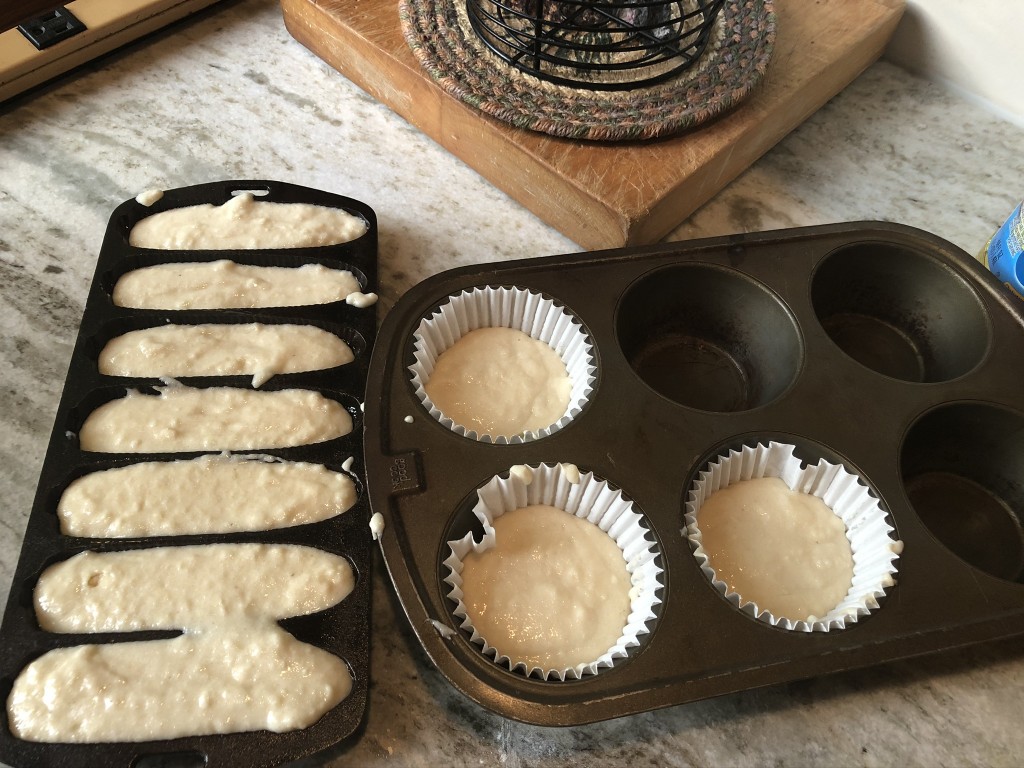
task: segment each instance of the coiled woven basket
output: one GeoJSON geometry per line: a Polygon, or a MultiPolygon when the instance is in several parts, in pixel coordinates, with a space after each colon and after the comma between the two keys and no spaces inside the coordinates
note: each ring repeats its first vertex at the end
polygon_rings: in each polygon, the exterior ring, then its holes
{"type": "Polygon", "coordinates": [[[772,0],[723,0],[716,14],[692,16],[691,29],[681,25],[680,6],[686,14],[716,3],[643,0],[571,0],[399,0],[399,16],[405,37],[420,64],[445,91],[465,103],[515,127],[566,138],[599,141],[645,140],[681,132],[709,121],[739,104],[765,76],[774,44],[777,23],[772,0]],[[565,58],[557,63],[525,54],[526,37],[518,37],[513,53],[499,51],[497,42],[476,31],[469,6],[487,6],[493,16],[496,5],[505,8],[505,25],[511,26],[508,7],[516,6],[515,24],[547,24],[547,33],[574,30],[574,39],[544,48],[544,56],[565,58]],[[687,34],[687,55],[671,56],[651,44],[640,51],[644,33],[653,36],[660,19],[630,17],[625,10],[675,6],[672,36],[681,47],[687,34]],[[630,74],[625,64],[646,56],[650,64],[641,75],[630,74]],[[621,14],[632,19],[632,38],[621,32],[621,14]],[[600,4],[603,17],[582,17],[578,13],[600,4]],[[554,10],[576,12],[575,21],[558,20],[554,10]],[[615,15],[619,37],[598,23],[614,24],[606,15],[615,15]],[[595,53],[606,57],[595,64],[595,53]]]}

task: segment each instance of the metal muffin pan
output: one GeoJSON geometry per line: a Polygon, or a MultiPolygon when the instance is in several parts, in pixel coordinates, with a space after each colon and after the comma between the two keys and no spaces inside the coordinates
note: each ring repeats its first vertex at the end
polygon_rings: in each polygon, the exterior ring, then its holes
{"type": "Polygon", "coordinates": [[[964,251],[928,233],[889,223],[861,222],[466,267],[435,275],[403,296],[381,325],[367,385],[382,396],[366,406],[366,474],[372,509],[385,519],[381,548],[398,596],[423,647],[442,674],[470,699],[507,717],[541,725],[571,725],[597,721],[747,689],[918,655],[1024,632],[1024,545],[1020,510],[1024,508],[1024,316],[1021,304],[964,251]],[[444,579],[447,543],[478,526],[471,513],[478,488],[514,465],[569,462],[606,480],[634,502],[656,541],[664,586],[647,634],[614,666],[577,681],[543,681],[492,663],[459,627],[444,579]],[[773,440],[793,444],[800,460],[840,462],[869,486],[904,546],[894,581],[871,613],[844,629],[822,632],[791,631],[757,621],[726,600],[702,573],[683,532],[685,500],[694,478],[711,460],[732,448],[773,440]],[[569,309],[594,343],[597,370],[594,391],[580,413],[559,432],[542,439],[507,446],[473,442],[449,430],[423,410],[410,381],[416,326],[452,295],[481,286],[514,286],[540,293],[569,309]]]}
{"type": "MultiPolygon", "coordinates": [[[[352,271],[364,292],[375,291],[377,276],[377,226],[374,211],[359,201],[277,181],[221,181],[168,191],[150,208],[130,199],[116,208],[109,221],[54,424],[0,633],[0,694],[4,702],[0,735],[0,760],[15,765],[88,766],[130,766],[143,757],[178,756],[188,764],[253,767],[276,765],[340,745],[363,728],[368,697],[372,540],[368,530],[369,505],[359,466],[362,453],[362,402],[376,327],[375,307],[357,308],[343,303],[266,309],[172,311],[129,309],[114,306],[110,293],[118,277],[131,269],[157,263],[230,259],[239,263],[272,266],[296,266],[315,262],[352,271]],[[309,728],[283,733],[260,731],[137,743],[59,744],[34,743],[15,738],[10,731],[5,704],[17,674],[31,661],[50,649],[81,644],[172,637],[179,632],[143,632],[108,634],[53,634],[40,630],[33,611],[32,592],[39,575],[48,566],[84,550],[107,551],[215,542],[256,542],[309,545],[348,558],[357,579],[353,592],[336,606],[318,613],[284,620],[279,624],[298,639],[329,651],[347,662],[354,681],[350,695],[309,728]],[[72,538],[61,534],[55,509],[62,492],[72,480],[89,472],[142,461],[190,459],[205,452],[123,455],[81,451],[76,434],[89,412],[104,402],[124,395],[127,388],[142,390],[162,385],[159,380],[102,376],[97,369],[97,358],[107,340],[127,331],[155,325],[225,322],[310,324],[334,332],[351,345],[356,359],[345,365],[321,371],[276,375],[259,388],[266,391],[298,387],[315,390],[341,403],[354,419],[351,434],[319,444],[290,448],[234,452],[240,454],[267,454],[290,460],[317,463],[339,472],[350,456],[356,463],[347,470],[356,483],[357,501],[347,512],[330,520],[265,532],[118,539],[72,538]],[[162,251],[130,247],[127,234],[139,219],[163,210],[204,203],[223,204],[237,191],[258,190],[263,201],[308,203],[343,209],[365,220],[369,230],[357,240],[338,245],[284,250],[162,251]]],[[[224,386],[251,388],[251,376],[183,377],[182,383],[195,387],[224,386]]]]}

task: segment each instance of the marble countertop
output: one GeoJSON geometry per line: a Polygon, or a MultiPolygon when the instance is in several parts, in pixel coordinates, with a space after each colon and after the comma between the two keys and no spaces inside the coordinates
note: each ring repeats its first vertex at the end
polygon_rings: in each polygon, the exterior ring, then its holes
{"type": "MultiPolygon", "coordinates": [[[[451,266],[570,252],[580,249],[313,56],[287,34],[274,0],[224,2],[190,21],[71,75],[37,93],[0,106],[0,462],[0,600],[6,600],[65,373],[108,216],[117,204],[147,188],[184,186],[224,178],[276,178],[354,197],[369,203],[380,216],[381,315],[416,282],[451,266]]],[[[339,765],[818,765],[1016,765],[1024,753],[1024,657],[1019,638],[745,693],[589,726],[550,730],[511,722],[481,709],[445,683],[418,646],[378,564],[374,596],[371,701],[365,733],[348,751],[325,758],[339,765]]],[[[881,219],[921,227],[975,253],[1019,200],[1024,167],[1024,130],[981,112],[955,95],[879,62],[672,233],[671,240],[852,220],[881,219]]]]}

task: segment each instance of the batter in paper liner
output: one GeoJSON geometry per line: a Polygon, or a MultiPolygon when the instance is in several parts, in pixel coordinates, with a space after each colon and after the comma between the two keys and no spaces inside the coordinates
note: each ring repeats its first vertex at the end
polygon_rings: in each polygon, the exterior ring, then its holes
{"type": "Polygon", "coordinates": [[[440,355],[424,390],[441,413],[460,425],[489,436],[510,436],[545,428],[562,418],[569,406],[572,383],[562,359],[550,346],[515,328],[489,327],[471,331],[440,355]]]}
{"type": "Polygon", "coordinates": [[[511,660],[547,670],[571,668],[597,660],[617,642],[629,618],[631,581],[621,549],[609,535],[587,520],[548,505],[533,505],[506,513],[493,521],[496,545],[482,552],[469,552],[463,560],[462,588],[468,619],[489,644],[511,660]]]}
{"type": "Polygon", "coordinates": [[[735,483],[712,494],[699,510],[697,518],[703,540],[703,549],[718,579],[726,583],[731,591],[777,617],[804,620],[824,616],[842,601],[850,589],[853,575],[852,551],[843,521],[819,497],[790,490],[780,478],[765,477],[735,483]]]}

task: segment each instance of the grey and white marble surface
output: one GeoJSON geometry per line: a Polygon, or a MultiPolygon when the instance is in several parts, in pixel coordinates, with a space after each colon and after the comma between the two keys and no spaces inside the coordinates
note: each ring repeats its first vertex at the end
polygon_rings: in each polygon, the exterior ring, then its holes
{"type": "MultiPolygon", "coordinates": [[[[415,283],[450,266],[576,251],[577,247],[324,64],[288,36],[274,0],[223,1],[207,13],[0,108],[0,516],[0,598],[5,602],[83,305],[108,216],[118,203],[150,187],[176,187],[225,178],[272,178],[345,194],[368,202],[380,215],[381,314],[415,283]]],[[[337,765],[652,765],[1012,766],[1024,759],[1024,649],[1017,639],[722,698],[581,728],[545,729],[511,722],[481,709],[450,687],[428,661],[412,635],[379,565],[375,583],[371,702],[365,733],[349,750],[324,759],[337,765]]],[[[877,64],[673,232],[671,240],[860,219],[884,219],[921,227],[975,253],[1024,193],[1024,129],[980,112],[964,101],[885,62],[877,64]]]]}

